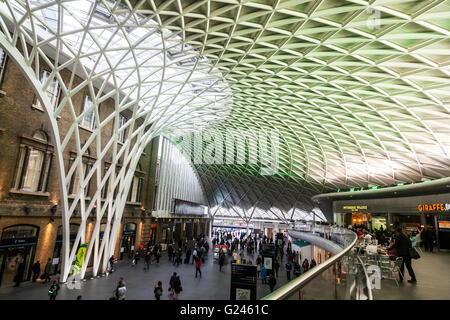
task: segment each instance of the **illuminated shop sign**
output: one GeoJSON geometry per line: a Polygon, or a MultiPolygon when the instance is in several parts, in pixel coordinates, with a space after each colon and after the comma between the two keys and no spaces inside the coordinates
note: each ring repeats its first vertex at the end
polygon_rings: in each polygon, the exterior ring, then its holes
{"type": "Polygon", "coordinates": [[[353,212],[358,212],[360,210],[366,210],[369,208],[366,206],[343,206],[343,210],[351,210],[353,212]]]}
{"type": "Polygon", "coordinates": [[[450,203],[436,203],[432,204],[420,204],[418,205],[418,209],[420,212],[425,211],[450,211],[450,203]]]}

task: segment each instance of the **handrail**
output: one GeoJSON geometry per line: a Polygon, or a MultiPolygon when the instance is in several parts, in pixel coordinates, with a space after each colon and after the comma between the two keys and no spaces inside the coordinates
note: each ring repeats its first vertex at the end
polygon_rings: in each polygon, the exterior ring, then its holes
{"type": "Polygon", "coordinates": [[[349,230],[355,237],[354,241],[346,248],[345,248],[340,252],[332,256],[327,260],[317,265],[313,268],[304,273],[297,278],[289,282],[268,295],[262,298],[262,300],[281,300],[289,296],[297,291],[303,287],[312,280],[342,258],[346,254],[353,248],[357,241],[357,237],[355,233],[349,230]]]}
{"type": "Polygon", "coordinates": [[[363,271],[365,275],[366,282],[366,286],[368,289],[368,298],[369,300],[373,300],[372,289],[367,272],[367,271],[363,262],[359,255],[356,255],[356,256],[360,263],[362,267],[363,271]]]}

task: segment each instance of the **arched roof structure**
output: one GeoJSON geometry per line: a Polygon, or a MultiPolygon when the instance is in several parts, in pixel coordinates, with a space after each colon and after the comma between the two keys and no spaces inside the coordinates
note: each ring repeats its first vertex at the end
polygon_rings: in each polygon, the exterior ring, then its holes
{"type": "MultiPolygon", "coordinates": [[[[323,218],[322,212],[310,201],[310,196],[338,189],[413,182],[449,176],[450,172],[450,77],[450,13],[448,1],[282,0],[220,1],[130,0],[117,1],[101,0],[9,0],[0,2],[0,45],[23,70],[44,106],[53,128],[58,162],[62,199],[67,198],[67,185],[74,173],[80,176],[81,188],[72,204],[64,201],[65,237],[69,236],[69,221],[77,204],[81,205],[84,222],[96,205],[97,218],[108,217],[106,234],[111,233],[110,240],[104,238],[94,265],[96,273],[102,259],[104,266],[112,251],[122,211],[136,164],[144,147],[155,136],[162,135],[177,143],[185,153],[190,146],[179,139],[180,134],[214,131],[226,136],[227,130],[276,133],[276,140],[268,139],[276,152],[276,170],[270,174],[262,174],[263,163],[196,163],[195,156],[209,149],[206,143],[189,155],[202,182],[212,213],[221,216],[236,215],[247,221],[255,217],[285,220],[307,218],[312,212],[323,218]],[[95,113],[96,129],[83,145],[78,133],[78,124],[84,116],[75,113],[71,97],[86,86],[90,93],[95,113]],[[83,190],[90,179],[96,179],[100,190],[110,178],[112,186],[105,205],[101,204],[99,190],[86,207],[83,190]],[[45,94],[53,76],[59,81],[63,97],[54,110],[45,94]],[[70,168],[65,168],[61,155],[71,138],[78,144],[78,156],[70,168]],[[86,148],[95,148],[99,156],[96,165],[84,176],[81,159],[86,148]],[[57,122],[58,113],[67,108],[73,115],[71,130],[61,135],[57,122]],[[98,114],[98,105],[111,97],[115,102],[115,112],[100,121],[98,114]],[[98,140],[104,126],[113,121],[117,124],[110,140],[103,147],[98,140]],[[106,174],[100,173],[102,156],[107,149],[114,151],[113,164],[106,174]],[[74,88],[61,79],[61,70],[67,70],[85,80],[74,88]],[[133,116],[120,128],[117,123],[119,113],[129,109],[133,116]],[[39,73],[43,63],[51,72],[47,82],[40,83],[39,73]],[[117,142],[123,130],[129,131],[129,139],[122,144],[117,142]],[[115,173],[115,164],[120,157],[124,159],[119,174],[115,173]]],[[[65,242],[65,261],[72,261],[75,253],[65,242]]],[[[77,241],[83,242],[85,223],[81,223],[77,241]]],[[[67,263],[64,267],[64,280],[69,272],[67,263]]],[[[246,142],[240,139],[235,146],[245,146],[246,142]]],[[[99,233],[99,221],[94,232],[99,233]]]]}

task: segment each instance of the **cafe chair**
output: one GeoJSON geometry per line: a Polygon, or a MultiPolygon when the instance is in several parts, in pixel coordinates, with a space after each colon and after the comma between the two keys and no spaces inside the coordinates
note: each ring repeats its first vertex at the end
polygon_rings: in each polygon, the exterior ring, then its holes
{"type": "Polygon", "coordinates": [[[401,274],[403,278],[403,275],[400,270],[400,267],[403,261],[403,258],[399,257],[394,261],[386,261],[388,260],[381,261],[380,266],[382,274],[382,277],[386,279],[393,280],[396,282],[397,286],[399,286],[397,279],[397,273],[401,274]]]}

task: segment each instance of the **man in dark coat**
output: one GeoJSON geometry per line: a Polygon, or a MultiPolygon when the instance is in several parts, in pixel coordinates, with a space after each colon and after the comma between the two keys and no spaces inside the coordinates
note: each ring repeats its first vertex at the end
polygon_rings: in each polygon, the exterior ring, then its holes
{"type": "Polygon", "coordinates": [[[425,251],[428,251],[428,249],[431,253],[433,250],[434,235],[433,231],[429,228],[427,228],[423,230],[421,236],[421,240],[423,241],[424,245],[425,251]]]}
{"type": "Polygon", "coordinates": [[[407,282],[413,283],[417,283],[416,279],[411,263],[411,258],[409,250],[412,247],[410,239],[406,236],[399,227],[396,231],[395,242],[392,248],[396,248],[397,256],[403,258],[402,263],[400,269],[399,278],[402,283],[403,279],[405,264],[411,279],[407,282]]]}
{"type": "Polygon", "coordinates": [[[22,261],[20,261],[18,267],[16,275],[14,279],[15,283],[15,287],[19,287],[20,283],[22,280],[24,272],[25,266],[24,262],[22,261]]]}
{"type": "Polygon", "coordinates": [[[32,282],[36,282],[36,280],[39,276],[41,271],[40,263],[41,262],[37,261],[33,264],[32,269],[33,274],[32,278],[32,282]]]}

